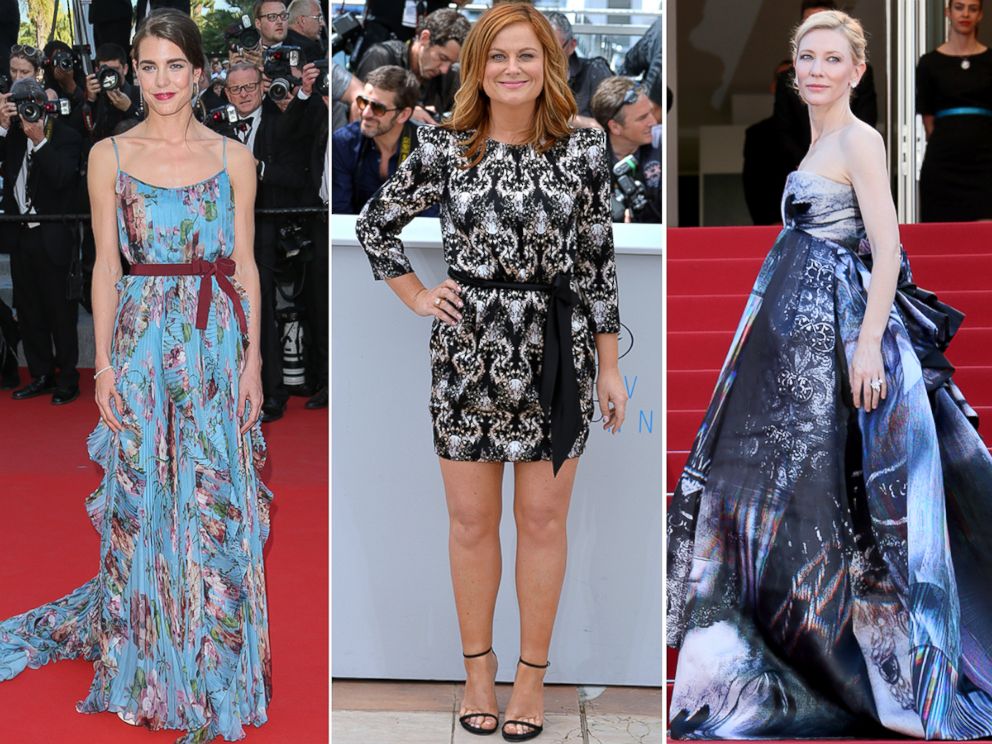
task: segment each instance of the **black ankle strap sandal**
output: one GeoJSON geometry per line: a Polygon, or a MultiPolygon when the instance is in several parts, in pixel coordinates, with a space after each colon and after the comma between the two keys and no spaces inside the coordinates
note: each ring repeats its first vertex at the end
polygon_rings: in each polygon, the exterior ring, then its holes
{"type": "MultiPolygon", "coordinates": [[[[513,719],[504,721],[501,731],[502,736],[505,741],[514,742],[518,742],[527,741],[535,738],[543,732],[543,725],[537,724],[528,721],[512,720],[513,719]],[[506,730],[508,726],[526,727],[528,730],[522,733],[510,733],[506,730]]],[[[550,660],[544,664],[535,664],[519,658],[517,663],[536,669],[546,669],[550,667],[550,660]]]]}
{"type": "MultiPolygon", "coordinates": [[[[478,735],[489,735],[493,734],[497,731],[499,720],[497,714],[482,712],[471,712],[459,717],[459,722],[464,729],[473,734],[478,735]],[[496,724],[493,728],[486,728],[468,723],[473,719],[479,718],[485,719],[492,719],[496,724]]],[[[492,647],[480,653],[474,654],[467,654],[463,653],[463,657],[467,659],[472,659],[484,657],[491,653],[495,656],[492,647]]]]}

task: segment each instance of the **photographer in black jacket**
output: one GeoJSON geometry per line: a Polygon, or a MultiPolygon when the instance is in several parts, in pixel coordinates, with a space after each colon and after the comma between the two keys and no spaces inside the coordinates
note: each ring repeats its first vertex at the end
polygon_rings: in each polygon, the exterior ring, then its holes
{"type": "MultiPolygon", "coordinates": [[[[51,392],[53,404],[64,404],[76,399],[79,393],[77,364],[78,358],[77,317],[79,287],[70,278],[78,264],[78,239],[71,226],[61,223],[19,223],[5,235],[12,248],[11,262],[14,295],[25,353],[32,382],[14,392],[14,399],[24,399],[51,392]]],[[[0,96],[0,158],[3,164],[3,211],[8,214],[54,214],[62,212],[64,205],[73,203],[80,186],[80,162],[83,144],[81,136],[54,116],[44,115],[37,121],[27,121],[27,109],[11,103],[11,99],[28,98],[38,107],[46,101],[45,91],[36,80],[24,79],[14,84],[9,95],[0,96]]]]}
{"type": "Polygon", "coordinates": [[[119,124],[126,119],[141,117],[139,90],[127,82],[129,67],[124,49],[113,43],[104,43],[96,49],[94,73],[86,77],[86,100],[89,105],[89,116],[83,116],[93,143],[111,135],[119,124]]]}

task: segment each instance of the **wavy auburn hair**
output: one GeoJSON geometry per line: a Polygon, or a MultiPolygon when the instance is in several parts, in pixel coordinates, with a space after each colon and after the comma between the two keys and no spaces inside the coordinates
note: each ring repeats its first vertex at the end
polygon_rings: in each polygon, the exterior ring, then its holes
{"type": "Polygon", "coordinates": [[[528,3],[508,3],[496,6],[485,12],[471,29],[461,49],[461,85],[455,96],[452,118],[445,126],[454,131],[475,130],[465,145],[465,154],[469,167],[477,164],[485,154],[490,125],[490,101],[482,86],[489,52],[497,34],[510,25],[518,23],[528,23],[533,29],[543,50],[543,90],[537,97],[532,131],[526,143],[542,153],[551,148],[557,140],[568,136],[570,132],[569,120],[578,112],[574,97],[568,85],[568,72],[567,61],[550,24],[544,16],[528,3]]]}

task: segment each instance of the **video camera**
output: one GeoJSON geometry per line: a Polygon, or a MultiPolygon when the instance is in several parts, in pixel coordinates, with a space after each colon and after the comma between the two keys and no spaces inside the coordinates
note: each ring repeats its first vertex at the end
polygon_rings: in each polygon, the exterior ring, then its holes
{"type": "Polygon", "coordinates": [[[253,25],[250,18],[247,14],[243,14],[239,22],[234,23],[225,30],[224,35],[229,51],[234,52],[257,49],[261,43],[261,38],[259,32],[253,25]]]}
{"type": "Polygon", "coordinates": [[[644,184],[633,176],[638,167],[638,161],[633,155],[629,155],[615,163],[612,170],[614,189],[613,198],[614,202],[613,215],[614,222],[622,222],[625,210],[629,208],[633,214],[637,214],[648,206],[648,201],[644,184]]]}
{"type": "Polygon", "coordinates": [[[332,55],[342,51],[348,56],[352,54],[355,43],[361,36],[363,32],[363,26],[356,13],[348,11],[337,15],[331,21],[331,41],[332,55]]]}
{"type": "Polygon", "coordinates": [[[277,48],[265,50],[263,58],[263,74],[271,80],[268,95],[274,101],[280,101],[287,97],[294,87],[302,83],[301,79],[293,75],[292,68],[300,68],[302,57],[300,47],[284,45],[277,48]]]}

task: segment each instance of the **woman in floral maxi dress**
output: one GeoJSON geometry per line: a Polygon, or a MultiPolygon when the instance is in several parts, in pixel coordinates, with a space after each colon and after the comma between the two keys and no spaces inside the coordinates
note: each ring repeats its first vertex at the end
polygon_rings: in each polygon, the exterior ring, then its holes
{"type": "Polygon", "coordinates": [[[257,309],[259,300],[258,277],[252,255],[255,166],[250,152],[192,120],[191,96],[204,61],[198,30],[189,17],[170,12],[149,17],[134,39],[135,68],[144,98],[146,119],[123,136],[98,143],[91,152],[88,176],[98,256],[92,285],[96,348],[96,396],[102,419],[88,440],[90,455],[104,470],[104,478],[85,506],[102,540],[97,577],[63,598],[0,623],[0,681],[59,658],[93,659],[95,676],[88,696],[76,707],[82,712],[114,711],[127,723],[183,731],[182,744],[244,738],[244,725],[265,723],[270,695],[270,663],[262,549],[268,533],[269,492],[258,477],[266,452],[257,421],[261,402],[257,309]],[[132,268],[124,277],[118,252],[123,252],[132,268]]]}

